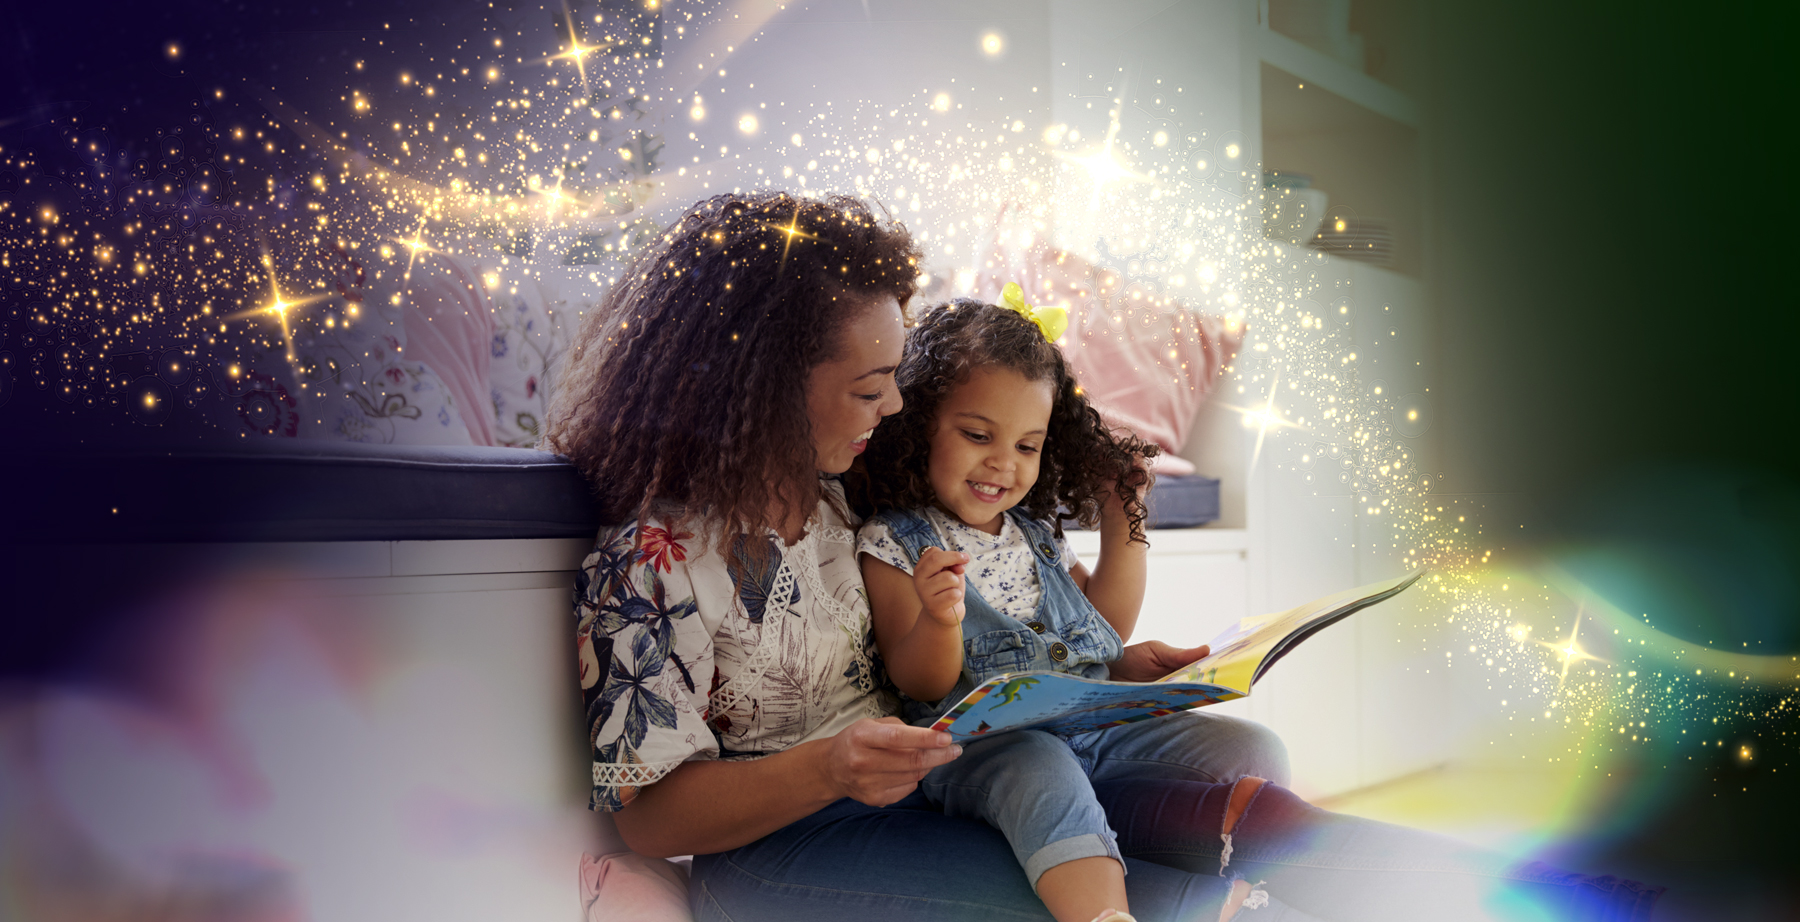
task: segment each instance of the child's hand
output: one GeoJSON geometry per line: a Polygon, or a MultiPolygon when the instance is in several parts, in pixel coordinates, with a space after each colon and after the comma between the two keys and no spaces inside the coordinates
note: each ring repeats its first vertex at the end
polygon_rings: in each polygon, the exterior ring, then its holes
{"type": "Polygon", "coordinates": [[[964,569],[970,559],[967,554],[931,547],[924,550],[913,572],[914,587],[923,605],[924,613],[938,623],[948,626],[960,625],[965,613],[964,596],[965,592],[964,569]]]}
{"type": "Polygon", "coordinates": [[[1208,645],[1191,648],[1177,648],[1163,642],[1152,640],[1126,646],[1120,657],[1108,664],[1111,678],[1118,681],[1131,682],[1154,682],[1181,668],[1208,656],[1212,652],[1208,645]]]}
{"type": "MultiPolygon", "coordinates": [[[[1140,455],[1133,455],[1133,472],[1128,479],[1134,487],[1133,499],[1142,500],[1154,481],[1154,476],[1150,473],[1148,460],[1140,455]]],[[[1114,517],[1123,517],[1125,508],[1125,497],[1120,495],[1116,484],[1110,483],[1102,505],[1103,516],[1114,517]]]]}

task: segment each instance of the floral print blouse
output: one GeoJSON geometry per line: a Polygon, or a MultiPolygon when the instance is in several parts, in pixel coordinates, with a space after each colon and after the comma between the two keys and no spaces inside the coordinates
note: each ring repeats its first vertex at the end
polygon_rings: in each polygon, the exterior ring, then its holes
{"type": "Polygon", "coordinates": [[[801,541],[787,547],[773,531],[727,538],[722,549],[710,548],[685,531],[671,531],[666,519],[603,528],[576,582],[577,653],[593,766],[592,808],[612,813],[631,801],[638,791],[689,759],[749,759],[778,752],[805,741],[834,735],[858,719],[893,714],[897,703],[878,675],[866,596],[854,552],[854,528],[837,481],[825,481],[826,494],[801,541]]]}

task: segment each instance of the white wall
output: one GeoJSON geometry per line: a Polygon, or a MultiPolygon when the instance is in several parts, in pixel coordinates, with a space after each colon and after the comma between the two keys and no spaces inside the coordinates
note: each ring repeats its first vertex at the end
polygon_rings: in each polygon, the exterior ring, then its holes
{"type": "MultiPolygon", "coordinates": [[[[1299,789],[1314,794],[1337,793],[1443,763],[1450,755],[1450,690],[1440,647],[1425,642],[1432,635],[1426,597],[1415,591],[1356,616],[1314,638],[1285,660],[1258,686],[1252,712],[1278,730],[1291,749],[1299,789]]],[[[1394,539],[1398,507],[1363,501],[1370,491],[1352,491],[1353,466],[1372,464],[1356,452],[1352,433],[1317,427],[1266,446],[1249,488],[1252,525],[1250,598],[1257,611],[1279,610],[1339,589],[1398,576],[1403,570],[1394,539]]],[[[1423,285],[1417,280],[1364,263],[1316,259],[1317,289],[1308,306],[1342,324],[1346,346],[1357,358],[1343,366],[1342,397],[1366,409],[1365,422],[1394,427],[1373,442],[1391,456],[1403,450],[1417,469],[1431,471],[1435,460],[1428,434],[1431,357],[1423,285]],[[1419,421],[1406,421],[1407,409],[1424,408],[1419,421]]]]}

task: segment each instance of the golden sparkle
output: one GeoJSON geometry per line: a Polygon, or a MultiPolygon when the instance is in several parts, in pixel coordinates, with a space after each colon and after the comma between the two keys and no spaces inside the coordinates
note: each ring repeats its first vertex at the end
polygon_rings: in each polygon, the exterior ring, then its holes
{"type": "Polygon", "coordinates": [[[1109,123],[1105,137],[1098,147],[1087,154],[1077,155],[1056,151],[1055,156],[1084,168],[1093,185],[1090,208],[1098,206],[1100,197],[1106,185],[1116,182],[1126,182],[1134,184],[1147,184],[1155,181],[1153,175],[1136,172],[1126,165],[1114,151],[1117,135],[1120,129],[1120,105],[1116,104],[1109,114],[1109,123]]]}
{"type": "Polygon", "coordinates": [[[1580,625],[1585,609],[1578,606],[1568,637],[1554,641],[1533,641],[1553,651],[1563,662],[1558,684],[1559,691],[1564,687],[1570,668],[1576,663],[1583,660],[1606,661],[1602,658],[1591,654],[1581,647],[1578,640],[1580,625]]]}
{"type": "Polygon", "coordinates": [[[817,236],[798,229],[798,216],[799,206],[797,205],[788,225],[775,225],[770,228],[781,232],[785,236],[780,267],[784,268],[786,259],[795,237],[814,240],[817,236]]]}
{"type": "Polygon", "coordinates": [[[406,272],[404,278],[410,280],[418,254],[422,251],[428,253],[435,252],[428,244],[422,235],[426,221],[422,215],[412,239],[399,240],[398,243],[408,248],[409,254],[406,272]]]}
{"type": "Polygon", "coordinates": [[[565,2],[563,6],[563,17],[569,33],[569,49],[549,57],[546,61],[566,60],[575,65],[584,95],[591,94],[585,59],[588,55],[598,52],[607,52],[618,42],[609,42],[598,45],[585,45],[581,43],[576,19],[565,2]]]}
{"type": "Polygon", "coordinates": [[[559,173],[553,186],[547,188],[535,187],[531,190],[541,197],[541,209],[546,219],[553,220],[563,213],[566,206],[576,217],[587,217],[590,210],[589,204],[563,191],[564,176],[559,173]]]}
{"type": "Polygon", "coordinates": [[[273,315],[281,329],[285,355],[290,363],[297,360],[294,350],[289,315],[292,310],[328,297],[322,294],[291,299],[282,292],[276,274],[273,257],[265,251],[261,261],[268,276],[270,299],[268,303],[240,311],[223,318],[227,320],[259,315],[273,315]]]}
{"type": "Polygon", "coordinates": [[[1241,407],[1225,404],[1220,405],[1240,414],[1242,424],[1246,427],[1253,427],[1258,430],[1250,468],[1255,471],[1266,436],[1270,429],[1290,428],[1305,429],[1300,423],[1284,418],[1276,406],[1275,397],[1278,391],[1279,377],[1271,384],[1268,398],[1261,408],[1241,407]]]}

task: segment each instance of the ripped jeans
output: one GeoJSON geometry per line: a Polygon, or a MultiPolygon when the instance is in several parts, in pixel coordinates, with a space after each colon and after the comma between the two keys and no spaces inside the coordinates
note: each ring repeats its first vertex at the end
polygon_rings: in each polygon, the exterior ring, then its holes
{"type": "MultiPolygon", "coordinates": [[[[1253,723],[1208,714],[1221,746],[1181,768],[1193,781],[1149,763],[1142,775],[1092,784],[1124,858],[1131,911],[1141,922],[1217,920],[1235,878],[1247,879],[1266,895],[1238,910],[1238,922],[1461,920],[1645,920],[1660,890],[1617,879],[1567,873],[1536,863],[1520,863],[1432,834],[1316,809],[1274,783],[1261,786],[1231,832],[1229,857],[1222,836],[1231,780],[1247,775],[1285,777],[1285,758],[1273,736],[1253,723]]],[[[690,899],[699,922],[774,920],[1051,920],[1003,835],[977,819],[943,815],[917,793],[885,809],[843,799],[750,845],[715,855],[695,856],[690,884],[690,899]]]]}
{"type": "MultiPolygon", "coordinates": [[[[1191,712],[1089,732],[1066,739],[1040,730],[1017,731],[968,741],[962,756],[933,770],[918,786],[929,802],[950,816],[979,818],[1003,832],[1034,890],[1042,873],[1059,864],[1091,856],[1124,860],[1105,811],[1095,796],[1094,785],[1119,780],[1164,779],[1215,783],[1220,777],[1197,767],[1225,725],[1215,713],[1191,712]]],[[[1288,781],[1285,760],[1262,758],[1255,765],[1237,766],[1223,773],[1229,779],[1248,773],[1283,785],[1288,781]]]]}

